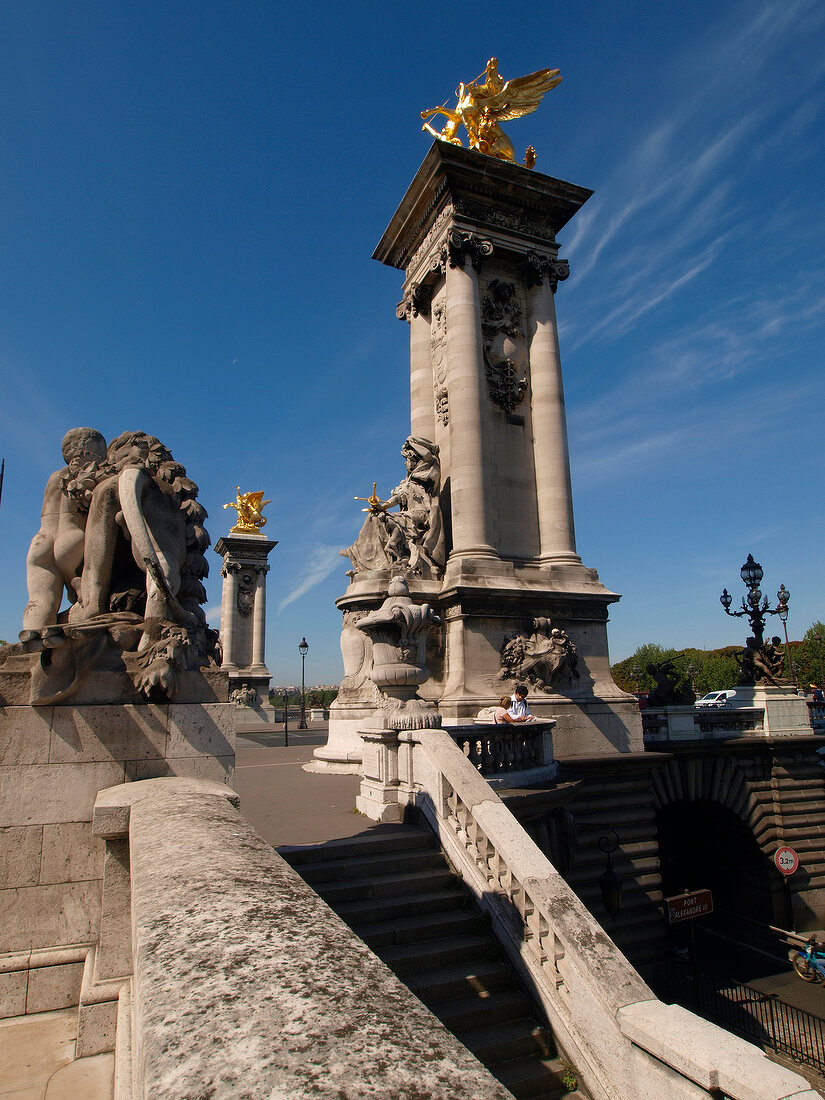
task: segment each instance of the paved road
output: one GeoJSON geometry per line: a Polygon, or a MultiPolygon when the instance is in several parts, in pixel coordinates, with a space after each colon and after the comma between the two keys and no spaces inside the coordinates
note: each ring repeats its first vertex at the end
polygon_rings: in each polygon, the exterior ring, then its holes
{"type": "Polygon", "coordinates": [[[307,731],[289,730],[289,747],[284,746],[283,725],[261,732],[238,733],[236,744],[236,769],[234,785],[241,799],[240,811],[261,835],[274,846],[311,844],[354,835],[380,827],[355,811],[355,801],[360,782],[359,776],[307,773],[301,767],[312,760],[314,747],[327,743],[327,725],[312,723],[307,731]]]}

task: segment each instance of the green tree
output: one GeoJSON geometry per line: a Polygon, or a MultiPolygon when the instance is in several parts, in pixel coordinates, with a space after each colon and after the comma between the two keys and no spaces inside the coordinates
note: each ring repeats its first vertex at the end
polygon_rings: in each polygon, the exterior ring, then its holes
{"type": "Polygon", "coordinates": [[[807,630],[801,642],[790,644],[797,684],[805,690],[810,690],[811,683],[822,687],[823,675],[823,667],[825,667],[825,623],[816,620],[807,630]]]}
{"type": "Polygon", "coordinates": [[[654,681],[647,671],[648,664],[658,664],[677,655],[678,651],[672,648],[666,648],[656,643],[646,643],[641,646],[628,658],[611,667],[611,672],[616,683],[623,690],[632,693],[650,691],[654,686],[654,681]]]}

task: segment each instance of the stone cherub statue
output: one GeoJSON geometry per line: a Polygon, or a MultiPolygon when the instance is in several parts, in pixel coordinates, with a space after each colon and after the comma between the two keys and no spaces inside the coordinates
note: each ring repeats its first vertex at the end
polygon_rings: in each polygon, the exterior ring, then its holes
{"type": "Polygon", "coordinates": [[[20,644],[0,650],[0,663],[16,652],[41,652],[40,665],[32,673],[32,704],[39,705],[70,700],[84,676],[93,669],[123,668],[123,653],[135,656],[130,669],[136,692],[150,698],[171,697],[176,691],[176,673],[209,665],[213,661],[218,636],[208,628],[201,605],[207,599],[202,580],[209,572],[204,553],[210,541],[203,524],[207,512],[196,500],[198,488],[159,440],[142,432],[125,432],[109,444],[94,428],[76,428],[68,432],[61,443],[65,466],[51,475],[46,485],[40,528],[32,540],[27,559],[28,604],[24,610],[20,644]],[[70,606],[60,610],[65,595],[70,606]]]}
{"type": "Polygon", "coordinates": [[[392,492],[386,501],[377,496],[375,483],[370,498],[354,498],[367,501],[367,517],[355,543],[339,553],[350,558],[355,574],[384,570],[412,573],[428,577],[440,577],[445,563],[445,543],[439,497],[440,489],[439,447],[428,440],[409,436],[400,450],[406,462],[407,476],[392,492]],[[389,511],[397,506],[398,512],[389,511]]]}
{"type": "Polygon", "coordinates": [[[539,690],[547,691],[566,674],[575,679],[579,678],[577,648],[564,630],[553,627],[549,618],[537,617],[530,622],[530,633],[525,632],[504,638],[501,649],[501,668],[497,678],[504,680],[527,681],[539,690]]]}
{"type": "Polygon", "coordinates": [[[230,533],[255,534],[267,523],[267,518],[262,515],[262,509],[272,500],[263,500],[263,491],[241,493],[240,487],[236,487],[236,501],[222,505],[224,509],[233,508],[237,511],[237,524],[231,528],[230,533]]]}
{"type": "MultiPolygon", "coordinates": [[[[468,84],[460,83],[456,91],[457,103],[455,108],[449,109],[445,105],[420,112],[425,123],[422,128],[441,140],[454,144],[462,145],[458,130],[462,124],[467,131],[469,148],[514,163],[515,155],[512,143],[500,127],[500,123],[526,115],[536,110],[546,92],[557,86],[562,81],[558,69],[543,69],[529,75],[504,82],[498,72],[498,60],[494,57],[488,61],[484,72],[468,84]],[[447,122],[443,130],[437,132],[426,120],[438,114],[445,115],[447,122]]],[[[523,162],[531,169],[537,160],[535,150],[529,145],[523,162]]]]}

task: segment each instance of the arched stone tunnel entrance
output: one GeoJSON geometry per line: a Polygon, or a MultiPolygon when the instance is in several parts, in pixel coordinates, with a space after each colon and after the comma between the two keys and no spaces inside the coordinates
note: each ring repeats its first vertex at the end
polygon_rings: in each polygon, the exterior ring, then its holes
{"type": "Polygon", "coordinates": [[[726,805],[703,798],[691,800],[678,800],[660,808],[656,816],[663,895],[667,897],[689,890],[711,889],[714,903],[713,923],[733,927],[742,922],[791,928],[792,922],[789,895],[783,877],[757,842],[749,826],[726,805]]]}

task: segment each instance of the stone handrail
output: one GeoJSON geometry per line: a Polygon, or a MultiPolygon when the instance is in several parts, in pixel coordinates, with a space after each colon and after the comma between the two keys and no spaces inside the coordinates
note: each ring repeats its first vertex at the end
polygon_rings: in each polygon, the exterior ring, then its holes
{"type": "Polygon", "coordinates": [[[114,877],[104,881],[104,921],[99,952],[118,958],[123,983],[117,1020],[115,1096],[119,1100],[191,1100],[195,1097],[234,1100],[238,1097],[289,1097],[295,1100],[410,1096],[470,1100],[511,1100],[510,1094],[492,1077],[238,813],[234,792],[218,784],[168,778],[125,784],[98,794],[93,828],[111,848],[128,844],[127,859],[109,860],[114,877]]]}
{"type": "Polygon", "coordinates": [[[508,956],[543,1005],[561,1050],[576,1065],[593,1100],[646,1100],[666,1096],[671,1100],[723,1095],[734,1100],[779,1100],[786,1097],[809,1100],[818,1096],[800,1076],[771,1062],[763,1052],[678,1006],[661,1003],[445,730],[401,732],[399,795],[418,806],[436,832],[447,855],[490,916],[508,956]]]}
{"type": "Polygon", "coordinates": [[[556,722],[543,722],[496,725],[487,723],[445,728],[445,730],[461,748],[465,755],[484,777],[490,779],[508,773],[541,767],[553,762],[552,729],[556,722]]]}

